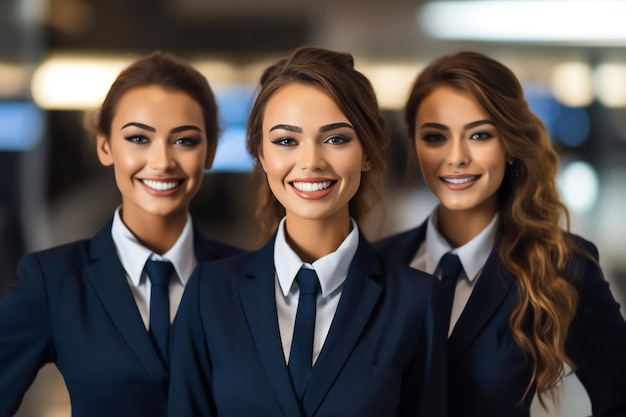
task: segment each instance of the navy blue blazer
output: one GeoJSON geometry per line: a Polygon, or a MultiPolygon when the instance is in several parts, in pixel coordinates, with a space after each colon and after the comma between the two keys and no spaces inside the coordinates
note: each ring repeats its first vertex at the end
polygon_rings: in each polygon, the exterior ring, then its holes
{"type": "Polygon", "coordinates": [[[361,235],[358,248],[350,267],[330,330],[314,367],[300,408],[284,358],[278,324],[275,297],[274,238],[260,250],[199,266],[189,282],[174,326],[168,415],[172,417],[233,416],[277,417],[318,416],[366,417],[397,416],[439,417],[445,415],[445,337],[440,314],[435,311],[440,289],[437,280],[429,275],[398,264],[385,263],[361,235]]]}
{"type": "MultiPolygon", "coordinates": [[[[53,361],[63,376],[70,395],[73,417],[147,416],[153,417],[166,416],[168,370],[160,359],[141,318],[111,237],[111,220],[92,239],[79,241],[39,252],[25,255],[18,266],[18,281],[0,301],[0,417],[12,416],[17,410],[24,394],[43,365],[53,361]]],[[[194,230],[196,256],[199,261],[214,259],[236,253],[236,249],[204,239],[198,230],[194,230]]]]}
{"type": "MultiPolygon", "coordinates": [[[[498,243],[496,242],[469,300],[448,341],[448,412],[450,417],[473,416],[506,417],[528,417],[534,391],[529,394],[523,403],[519,404],[531,375],[531,360],[516,343],[509,325],[509,318],[518,301],[518,290],[515,277],[503,269],[498,257],[498,243]]],[[[567,279],[575,285],[579,292],[579,302],[566,344],[567,352],[577,365],[576,373],[590,396],[594,417],[626,417],[626,323],[598,265],[585,257],[579,255],[571,267],[567,279]]],[[[425,238],[426,226],[426,221],[419,227],[387,238],[375,243],[375,247],[388,258],[409,264],[425,238]]],[[[595,245],[577,236],[572,235],[579,244],[598,260],[598,252],[595,245]]]]}

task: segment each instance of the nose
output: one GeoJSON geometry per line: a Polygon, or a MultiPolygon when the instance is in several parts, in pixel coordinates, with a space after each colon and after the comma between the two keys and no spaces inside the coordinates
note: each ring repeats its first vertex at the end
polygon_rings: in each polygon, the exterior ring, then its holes
{"type": "Polygon", "coordinates": [[[318,142],[313,140],[311,141],[303,141],[300,146],[299,165],[303,170],[314,171],[319,171],[324,168],[325,164],[323,144],[317,143],[318,142]]]}
{"type": "Polygon", "coordinates": [[[470,154],[465,141],[460,138],[454,138],[449,141],[447,157],[447,163],[451,166],[455,167],[459,167],[467,165],[470,161],[470,154]]]}
{"type": "Polygon", "coordinates": [[[168,143],[166,140],[155,140],[150,144],[149,155],[149,164],[151,168],[157,171],[165,171],[172,167],[174,161],[171,154],[172,152],[168,143]]]}

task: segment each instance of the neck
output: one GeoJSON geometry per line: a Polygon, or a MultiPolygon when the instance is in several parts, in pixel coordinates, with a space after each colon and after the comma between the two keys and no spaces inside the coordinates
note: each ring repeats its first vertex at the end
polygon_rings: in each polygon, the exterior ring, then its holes
{"type": "Polygon", "coordinates": [[[145,214],[138,216],[127,216],[122,209],[121,216],[122,220],[126,226],[137,238],[141,244],[155,253],[161,255],[165,253],[172,248],[180,236],[185,226],[187,219],[187,211],[166,217],[162,216],[145,214]]]}
{"type": "Polygon", "coordinates": [[[453,248],[462,246],[470,241],[483,231],[493,219],[497,211],[496,206],[491,210],[480,209],[459,211],[449,210],[440,205],[437,210],[438,218],[436,228],[453,248]]]}
{"type": "Polygon", "coordinates": [[[310,220],[298,218],[291,218],[288,213],[285,223],[285,232],[286,240],[289,245],[298,255],[304,262],[311,263],[335,251],[342,243],[351,231],[351,223],[348,215],[334,219],[310,220]]]}

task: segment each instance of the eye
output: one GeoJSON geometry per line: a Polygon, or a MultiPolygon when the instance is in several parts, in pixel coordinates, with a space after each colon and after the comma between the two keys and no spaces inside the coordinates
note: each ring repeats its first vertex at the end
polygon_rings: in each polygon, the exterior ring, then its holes
{"type": "Polygon", "coordinates": [[[424,134],[421,139],[425,142],[433,143],[437,143],[444,142],[446,139],[444,135],[437,133],[431,133],[427,134],[424,134]]]}
{"type": "Polygon", "coordinates": [[[281,146],[289,147],[297,145],[297,143],[295,139],[288,137],[283,137],[271,141],[271,143],[281,146]]]}
{"type": "Polygon", "coordinates": [[[339,145],[350,142],[352,140],[351,139],[345,136],[341,135],[335,135],[330,137],[324,142],[326,143],[334,145],[339,145]]]}
{"type": "Polygon", "coordinates": [[[149,139],[146,137],[142,135],[133,135],[125,137],[125,141],[126,140],[132,143],[140,144],[144,144],[149,142],[149,139]]]}
{"type": "Polygon", "coordinates": [[[201,141],[200,139],[187,137],[182,137],[184,138],[179,138],[174,141],[174,144],[183,146],[190,147],[198,145],[201,141]]]}
{"type": "Polygon", "coordinates": [[[471,140],[487,140],[492,138],[493,136],[491,133],[487,132],[475,132],[477,133],[473,133],[470,137],[471,140]]]}

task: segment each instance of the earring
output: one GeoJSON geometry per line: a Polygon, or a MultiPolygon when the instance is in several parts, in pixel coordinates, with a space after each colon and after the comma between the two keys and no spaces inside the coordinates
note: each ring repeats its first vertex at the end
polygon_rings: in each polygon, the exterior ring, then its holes
{"type": "Polygon", "coordinates": [[[511,179],[516,180],[520,175],[519,168],[519,164],[514,163],[518,160],[514,159],[509,160],[511,161],[507,161],[507,165],[508,163],[510,168],[511,166],[511,179]]]}

